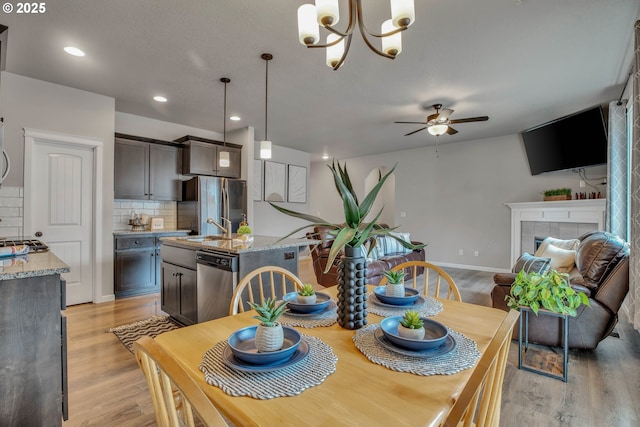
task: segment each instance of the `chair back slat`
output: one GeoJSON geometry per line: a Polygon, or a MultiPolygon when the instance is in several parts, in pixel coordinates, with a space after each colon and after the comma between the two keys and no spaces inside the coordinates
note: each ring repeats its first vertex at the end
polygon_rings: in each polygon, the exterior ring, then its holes
{"type": "Polygon", "coordinates": [[[265,266],[256,269],[246,275],[237,286],[232,298],[229,311],[229,315],[234,315],[245,311],[245,303],[249,301],[256,304],[261,304],[266,298],[279,299],[287,293],[296,291],[304,285],[297,276],[287,269],[277,266],[265,266]],[[259,299],[253,298],[257,294],[259,299]]]}
{"type": "Polygon", "coordinates": [[[203,424],[210,427],[224,427],[228,425],[218,410],[181,365],[176,362],[171,355],[166,352],[162,346],[149,336],[144,336],[135,341],[133,346],[138,363],[145,376],[150,393],[156,417],[157,426],[166,427],[195,427],[194,411],[203,424]]]}

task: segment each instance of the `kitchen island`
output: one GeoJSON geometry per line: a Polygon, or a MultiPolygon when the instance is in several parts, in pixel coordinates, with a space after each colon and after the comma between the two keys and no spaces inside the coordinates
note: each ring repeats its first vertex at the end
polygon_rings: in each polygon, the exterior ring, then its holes
{"type": "Polygon", "coordinates": [[[66,414],[66,345],[66,319],[60,312],[65,309],[65,282],[61,278],[61,274],[69,271],[69,267],[51,252],[43,252],[0,258],[0,396],[0,419],[9,425],[50,426],[60,426],[66,414]]]}
{"type": "Polygon", "coordinates": [[[282,267],[298,275],[298,256],[301,249],[320,242],[315,240],[289,238],[281,240],[279,237],[254,235],[250,241],[241,240],[240,236],[234,234],[230,240],[220,236],[204,236],[166,237],[161,239],[162,277],[161,291],[162,309],[183,324],[198,323],[227,315],[232,295],[239,281],[250,272],[260,267],[270,265],[282,267]]]}

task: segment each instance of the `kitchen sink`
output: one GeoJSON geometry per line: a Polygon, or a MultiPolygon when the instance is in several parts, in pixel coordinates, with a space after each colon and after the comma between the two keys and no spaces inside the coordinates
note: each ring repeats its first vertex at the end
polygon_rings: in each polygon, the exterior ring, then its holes
{"type": "Polygon", "coordinates": [[[192,242],[204,242],[209,241],[232,240],[232,238],[220,235],[208,235],[206,236],[199,236],[187,237],[181,238],[181,239],[192,242]]]}

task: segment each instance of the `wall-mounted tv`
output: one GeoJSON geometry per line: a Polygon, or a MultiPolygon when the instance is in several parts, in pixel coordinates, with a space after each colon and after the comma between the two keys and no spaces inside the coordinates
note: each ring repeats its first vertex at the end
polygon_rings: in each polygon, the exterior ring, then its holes
{"type": "Polygon", "coordinates": [[[533,175],[554,171],[575,169],[599,165],[607,163],[607,133],[602,108],[598,106],[541,125],[524,131],[522,136],[532,176],[533,175]]]}

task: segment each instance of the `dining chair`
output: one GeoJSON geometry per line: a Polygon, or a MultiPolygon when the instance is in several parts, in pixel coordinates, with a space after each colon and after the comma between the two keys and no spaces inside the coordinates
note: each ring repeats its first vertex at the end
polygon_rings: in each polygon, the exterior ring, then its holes
{"type": "Polygon", "coordinates": [[[510,310],[498,329],[478,363],[458,398],[454,403],[445,421],[444,426],[449,427],[459,426],[464,427],[474,426],[479,427],[497,427],[499,423],[503,380],[513,331],[520,314],[517,310],[510,310]]]}
{"type": "Polygon", "coordinates": [[[133,343],[133,346],[137,360],[146,378],[151,395],[158,426],[165,427],[195,426],[194,411],[202,423],[209,427],[227,427],[228,425],[217,409],[194,381],[166,350],[149,336],[143,336],[133,343]]]}
{"type": "MultiPolygon", "coordinates": [[[[438,266],[422,260],[416,260],[414,261],[407,261],[393,267],[391,271],[406,270],[410,270],[411,274],[408,276],[413,277],[411,285],[414,289],[418,289],[418,276],[423,268],[424,270],[423,276],[424,282],[424,287],[422,292],[424,296],[430,295],[431,284],[434,287],[431,291],[433,297],[440,297],[440,290],[443,278],[447,285],[446,299],[461,301],[460,291],[454,281],[448,273],[438,266]],[[430,283],[430,277],[434,277],[434,283],[430,283]]],[[[378,286],[386,285],[388,279],[384,276],[378,286]]]]}
{"type": "Polygon", "coordinates": [[[265,266],[256,269],[247,274],[240,282],[236,288],[232,297],[229,311],[229,315],[234,315],[249,309],[248,302],[260,304],[267,298],[278,299],[290,292],[298,291],[303,285],[302,281],[292,272],[284,268],[277,266],[265,266]]]}

